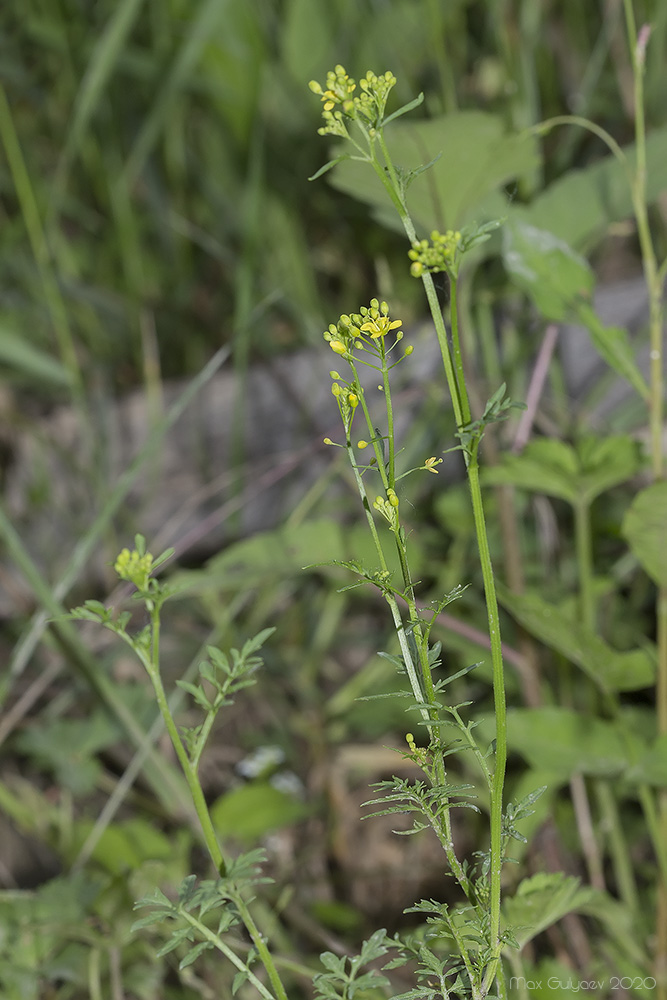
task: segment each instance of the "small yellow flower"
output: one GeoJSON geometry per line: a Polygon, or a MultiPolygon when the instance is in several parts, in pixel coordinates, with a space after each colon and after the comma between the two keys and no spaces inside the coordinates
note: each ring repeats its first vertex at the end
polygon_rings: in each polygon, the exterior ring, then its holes
{"type": "Polygon", "coordinates": [[[363,332],[369,333],[372,339],[376,339],[386,336],[390,331],[399,327],[403,324],[401,320],[390,321],[388,317],[384,316],[380,316],[363,323],[360,329],[363,332]]]}
{"type": "Polygon", "coordinates": [[[367,448],[369,443],[367,441],[362,439],[358,441],[358,448],[362,450],[366,448],[366,446],[367,448]]]}
{"type": "Polygon", "coordinates": [[[359,402],[359,398],[357,394],[351,391],[348,395],[348,401],[349,405],[353,408],[357,407],[359,402]]]}
{"type": "Polygon", "coordinates": [[[438,470],[434,466],[442,463],[442,458],[438,459],[434,456],[426,460],[423,468],[428,471],[434,474],[438,474],[438,470]]]}
{"type": "Polygon", "coordinates": [[[334,340],[329,343],[331,348],[335,353],[342,355],[347,353],[347,348],[340,340],[334,340]]]}

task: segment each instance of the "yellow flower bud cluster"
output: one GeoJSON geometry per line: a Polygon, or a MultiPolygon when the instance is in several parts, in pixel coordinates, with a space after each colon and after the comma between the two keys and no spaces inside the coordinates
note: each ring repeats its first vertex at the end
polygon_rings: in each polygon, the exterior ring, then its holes
{"type": "Polygon", "coordinates": [[[339,64],[333,70],[327,73],[326,83],[324,87],[314,80],[309,82],[309,89],[321,98],[323,105],[322,116],[326,124],[317,131],[322,135],[331,134],[349,138],[345,121],[359,119],[372,131],[381,126],[388,96],[390,91],[396,83],[396,77],[389,71],[378,77],[370,70],[360,82],[360,92],[355,98],[356,81],[350,77],[343,66],[339,64]]]}
{"type": "Polygon", "coordinates": [[[387,521],[394,530],[398,527],[398,511],[399,501],[398,497],[393,489],[389,487],[386,498],[378,495],[374,501],[373,506],[387,521]]]}
{"type": "MultiPolygon", "coordinates": [[[[334,380],[331,387],[331,391],[337,401],[347,436],[350,429],[354,413],[360,402],[361,387],[356,382],[348,383],[342,381],[340,374],[334,370],[329,373],[334,380]]],[[[328,439],[324,443],[332,443],[328,439]]]]}
{"type": "MultiPolygon", "coordinates": [[[[369,349],[373,342],[379,342],[390,333],[396,331],[396,343],[403,338],[403,331],[399,329],[402,325],[402,320],[392,320],[389,315],[389,308],[386,302],[374,298],[367,307],[361,305],[359,313],[341,315],[337,324],[330,324],[323,336],[335,353],[349,360],[353,350],[369,349]]],[[[409,346],[404,353],[408,355],[412,350],[409,346]]]]}
{"type": "Polygon", "coordinates": [[[121,579],[132,583],[141,591],[146,590],[153,564],[153,557],[151,553],[147,552],[141,555],[135,550],[131,551],[125,547],[118,556],[113,568],[121,579]]]}
{"type": "Polygon", "coordinates": [[[451,272],[455,270],[458,255],[463,249],[461,231],[448,230],[444,235],[435,230],[431,234],[430,240],[415,241],[408,255],[412,262],[410,270],[413,277],[420,277],[425,273],[434,273],[442,271],[451,272]]]}

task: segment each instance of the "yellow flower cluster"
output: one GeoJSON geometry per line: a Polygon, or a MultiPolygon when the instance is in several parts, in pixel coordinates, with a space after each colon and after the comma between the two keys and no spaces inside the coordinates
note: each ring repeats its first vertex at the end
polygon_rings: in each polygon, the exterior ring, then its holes
{"type": "Polygon", "coordinates": [[[120,579],[133,583],[141,592],[147,588],[149,579],[153,564],[153,555],[147,552],[141,555],[135,550],[131,551],[125,547],[117,557],[114,568],[120,579]]]}
{"type": "Polygon", "coordinates": [[[414,243],[408,255],[412,262],[410,270],[413,277],[421,277],[425,272],[432,273],[443,271],[450,271],[455,267],[457,255],[463,248],[461,243],[462,235],[460,231],[448,230],[444,235],[435,230],[431,234],[431,239],[418,241],[414,243]]]}
{"type": "Polygon", "coordinates": [[[359,84],[360,92],[357,96],[353,96],[356,89],[356,81],[350,77],[343,66],[339,64],[333,70],[328,72],[324,87],[315,80],[309,82],[309,89],[321,98],[323,105],[322,116],[326,124],[318,130],[321,135],[331,134],[343,137],[348,136],[345,120],[358,120],[371,130],[369,134],[381,126],[388,96],[390,91],[396,83],[396,77],[389,71],[378,76],[369,70],[359,84]]]}
{"type": "MultiPolygon", "coordinates": [[[[398,331],[396,340],[402,340],[403,332],[399,329],[402,325],[402,320],[390,320],[388,303],[373,298],[368,307],[362,306],[358,314],[342,315],[337,324],[331,324],[323,336],[333,351],[342,356],[349,354],[353,346],[359,348],[363,347],[363,339],[367,337],[372,341],[378,341],[393,331],[398,331]]],[[[407,348],[406,353],[411,353],[411,349],[407,348]]]]}

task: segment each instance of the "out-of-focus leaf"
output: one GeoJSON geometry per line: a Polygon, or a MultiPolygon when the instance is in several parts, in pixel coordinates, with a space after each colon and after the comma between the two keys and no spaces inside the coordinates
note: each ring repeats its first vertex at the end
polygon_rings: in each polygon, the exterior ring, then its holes
{"type": "Polygon", "coordinates": [[[625,777],[634,787],[640,784],[644,783],[661,787],[667,787],[667,735],[662,735],[656,739],[652,746],[643,753],[635,765],[631,767],[625,777]]]}
{"type": "MultiPolygon", "coordinates": [[[[407,170],[412,170],[439,157],[430,169],[414,180],[409,189],[408,202],[414,221],[425,231],[455,229],[474,218],[480,222],[503,215],[504,197],[485,205],[489,198],[509,181],[532,170],[538,161],[537,144],[532,136],[507,133],[500,117],[481,111],[467,111],[418,122],[402,119],[387,127],[386,140],[394,163],[407,170]]],[[[338,165],[330,176],[333,185],[380,211],[380,220],[397,229],[396,213],[390,206],[386,193],[368,164],[350,161],[338,165]]]]}
{"type": "Polygon", "coordinates": [[[508,221],[503,230],[503,258],[505,266],[515,284],[528,294],[541,314],[547,319],[558,322],[563,321],[578,301],[590,299],[594,283],[594,276],[586,260],[573,250],[562,240],[550,232],[515,219],[508,221]]]}
{"type": "Polygon", "coordinates": [[[307,807],[301,802],[265,781],[255,781],[226,793],[214,803],[211,809],[211,818],[219,835],[247,843],[254,843],[269,832],[294,823],[303,818],[307,812],[307,807]]]}
{"type": "Polygon", "coordinates": [[[589,503],[606,490],[628,480],[638,472],[642,463],[640,447],[634,439],[627,435],[617,435],[600,438],[591,435],[581,439],[575,448],[560,440],[548,438],[537,439],[529,443],[520,455],[506,454],[499,465],[485,469],[483,479],[485,485],[506,484],[566,500],[573,505],[579,502],[589,503]]]}
{"type": "Polygon", "coordinates": [[[601,638],[555,606],[534,594],[513,594],[505,587],[498,583],[498,596],[503,605],[530,633],[577,665],[604,691],[620,691],[635,690],[650,686],[654,683],[656,669],[655,658],[646,649],[639,649],[628,652],[617,652],[607,645],[601,638]]]}
{"type": "Polygon", "coordinates": [[[645,570],[660,587],[667,587],[667,482],[662,481],[653,484],[638,493],[625,515],[622,527],[622,531],[633,553],[645,570]]]}
{"type": "Polygon", "coordinates": [[[618,728],[614,723],[568,709],[555,707],[546,707],[535,709],[511,709],[508,713],[509,748],[519,753],[535,768],[549,771],[565,780],[576,774],[582,774],[608,777],[622,773],[628,765],[618,728]]]}
{"type": "MultiPolygon", "coordinates": [[[[572,169],[552,184],[528,206],[510,205],[507,213],[510,220],[520,219],[527,224],[552,233],[572,247],[585,252],[595,246],[606,233],[610,224],[628,218],[632,213],[631,195],[626,172],[614,156],[610,154],[591,165],[579,170],[572,169]]],[[[647,196],[650,204],[667,186],[664,165],[667,160],[667,125],[652,130],[646,141],[647,169],[647,196]]],[[[634,144],[624,147],[630,168],[634,169],[636,160],[634,144]]]]}
{"type": "Polygon", "coordinates": [[[580,908],[588,900],[590,889],[580,886],[579,879],[562,873],[539,873],[520,882],[513,897],[504,899],[503,908],[503,918],[508,925],[513,928],[516,939],[521,947],[567,914],[580,908]]]}

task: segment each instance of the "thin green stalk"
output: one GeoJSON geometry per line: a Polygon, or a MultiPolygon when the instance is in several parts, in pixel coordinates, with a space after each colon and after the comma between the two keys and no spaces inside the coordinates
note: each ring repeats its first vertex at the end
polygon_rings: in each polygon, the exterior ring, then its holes
{"type": "Polygon", "coordinates": [[[487,982],[489,989],[500,965],[500,913],[501,891],[503,794],[507,759],[507,728],[504,671],[499,613],[484,513],[476,446],[468,468],[468,475],[479,554],[484,586],[492,662],[496,744],[490,819],[490,932],[491,944],[497,956],[491,964],[487,973],[487,982]]]}
{"type": "Polygon", "coordinates": [[[200,783],[194,771],[171,713],[159,670],[160,614],[160,609],[158,605],[151,610],[152,638],[150,659],[144,661],[148,673],[155,692],[157,703],[176,754],[183,771],[202,831],[207,848],[219,875],[224,878],[227,868],[227,862],[218,843],[200,783]]]}
{"type": "MultiPolygon", "coordinates": [[[[390,609],[404,664],[413,695],[420,706],[420,712],[428,731],[430,741],[436,746],[440,742],[434,732],[431,713],[436,707],[434,690],[428,660],[420,664],[422,676],[427,690],[423,690],[416,670],[401,614],[394,593],[386,590],[385,597],[390,609]],[[431,708],[426,707],[427,701],[431,708]]],[[[382,572],[388,572],[387,563],[374,519],[370,511],[365,489],[355,456],[348,427],[346,434],[346,449],[379,560],[382,572]]],[[[452,872],[467,895],[468,880],[455,852],[450,818],[448,809],[445,814],[445,838],[442,842],[452,872]]],[[[387,479],[382,455],[365,402],[363,392],[360,397],[369,432],[375,442],[376,458],[386,489],[387,479]]],[[[438,769],[438,782],[445,783],[445,772],[443,759],[439,754],[435,761],[438,769]]],[[[399,555],[405,556],[404,547],[396,536],[399,555]]],[[[349,361],[357,385],[358,378],[354,362],[349,361]]],[[[403,558],[408,583],[411,587],[409,570],[403,558]]],[[[417,622],[417,614],[413,598],[414,621],[417,622]]],[[[387,382],[387,394],[390,391],[387,382]]]]}
{"type": "MultiPolygon", "coordinates": [[[[393,594],[387,591],[385,597],[389,605],[411,688],[416,701],[423,705],[425,700],[413,661],[400,611],[393,594]]],[[[370,510],[366,493],[348,432],[346,446],[348,456],[379,560],[382,573],[388,572],[388,567],[375,522],[370,510]]],[[[430,722],[430,714],[425,708],[421,708],[422,717],[427,724],[430,722]]]]}
{"type": "Polygon", "coordinates": [[[616,801],[608,782],[600,779],[595,783],[595,788],[602,815],[609,834],[610,847],[615,879],[619,894],[629,913],[635,917],[639,914],[639,897],[627,843],[623,833],[616,801]]]}
{"type": "Polygon", "coordinates": [[[595,632],[595,606],[593,586],[594,575],[590,515],[590,503],[585,499],[580,498],[574,505],[575,527],[575,545],[578,581],[579,581],[580,620],[587,630],[595,632]]]}
{"type": "MultiPolygon", "coordinates": [[[[66,611],[55,596],[32,560],[4,508],[0,502],[0,536],[4,539],[8,553],[28,582],[47,615],[51,617],[50,631],[72,668],[82,677],[110,713],[115,718],[137,748],[142,748],[147,744],[144,731],[125,702],[118,694],[115,686],[81,641],[75,628],[65,619],[66,611]]],[[[187,811],[187,794],[179,776],[152,746],[146,764],[146,775],[159,798],[172,811],[182,812],[187,811]]]]}
{"type": "MultiPolygon", "coordinates": [[[[501,891],[503,794],[507,759],[506,702],[499,615],[493,570],[488,542],[479,475],[478,442],[467,456],[467,468],[477,543],[483,579],[492,658],[494,705],[496,728],[496,755],[491,802],[490,827],[490,935],[494,958],[487,968],[485,983],[488,992],[500,968],[500,911],[501,891]]],[[[446,330],[431,275],[426,273],[422,277],[437,335],[457,425],[460,431],[471,419],[463,366],[457,337],[454,347],[457,369],[452,361],[446,330]]],[[[386,188],[391,178],[395,193],[393,201],[402,205],[399,213],[407,235],[412,244],[416,239],[416,231],[407,210],[398,194],[400,189],[383,134],[379,132],[379,139],[387,168],[387,174],[379,168],[386,188]]],[[[452,323],[458,323],[454,308],[452,312],[452,323]]],[[[456,275],[450,276],[454,288],[456,275]]],[[[453,289],[453,301],[456,305],[456,293],[453,289]]]]}
{"type": "Polygon", "coordinates": [[[468,424],[471,419],[471,413],[465,378],[465,374],[460,344],[457,301],[458,281],[456,277],[452,277],[450,284],[450,323],[451,327],[456,381],[461,408],[462,425],[468,424]]]}
{"type": "MultiPolygon", "coordinates": [[[[217,838],[195,766],[190,760],[173,718],[161,679],[159,664],[160,624],[160,606],[158,602],[150,609],[151,619],[151,649],[149,658],[143,659],[155,692],[157,702],[175,751],[184,773],[209,854],[219,875],[224,878],[228,869],[228,864],[217,838]]],[[[278,1000],[289,1000],[266,943],[241,895],[235,892],[233,900],[268,975],[278,1000]]]]}
{"type": "Polygon", "coordinates": [[[265,1000],[276,1000],[276,998],[287,997],[283,990],[272,994],[256,976],[249,970],[247,966],[223,940],[199,920],[187,912],[182,912],[183,917],[198,933],[202,937],[206,939],[228,959],[238,970],[246,973],[250,982],[265,1000]]]}

